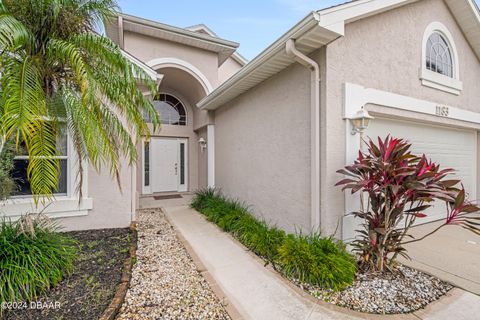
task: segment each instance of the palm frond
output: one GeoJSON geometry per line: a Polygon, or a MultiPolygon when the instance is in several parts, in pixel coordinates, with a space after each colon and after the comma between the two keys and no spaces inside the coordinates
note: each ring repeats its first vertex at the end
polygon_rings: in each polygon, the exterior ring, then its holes
{"type": "Polygon", "coordinates": [[[14,134],[17,138],[17,146],[21,136],[25,138],[30,135],[32,128],[36,127],[38,121],[45,115],[45,94],[41,82],[41,76],[29,55],[24,55],[19,57],[10,57],[3,61],[2,70],[2,98],[1,102],[2,108],[2,115],[1,124],[2,130],[8,137],[14,134]]]}
{"type": "MultiPolygon", "coordinates": [[[[31,129],[31,133],[25,141],[29,155],[29,160],[27,172],[33,194],[45,196],[48,198],[51,196],[53,190],[58,190],[59,170],[60,165],[57,157],[56,140],[56,125],[50,121],[38,121],[31,129]]],[[[37,201],[38,197],[33,198],[37,201]]]]}
{"type": "Polygon", "coordinates": [[[0,50],[13,50],[27,44],[31,42],[32,36],[22,23],[9,14],[4,13],[3,3],[0,7],[0,50]]]}
{"type": "Polygon", "coordinates": [[[59,135],[59,123],[65,123],[74,152],[78,156],[77,173],[77,191],[82,190],[84,165],[88,163],[99,171],[104,167],[108,168],[112,176],[118,177],[121,163],[126,158],[131,165],[138,159],[135,143],[141,135],[150,136],[150,130],[144,119],[145,113],[151,119],[155,130],[159,122],[159,117],[151,101],[139,89],[139,83],[152,95],[156,95],[156,84],[143,69],[129,61],[122,53],[119,47],[109,39],[94,32],[94,26],[116,15],[116,0],[0,0],[0,71],[2,78],[0,85],[0,131],[3,141],[15,136],[18,143],[24,141],[29,156],[28,177],[34,194],[51,195],[58,187],[59,169],[56,141],[59,135]]]}

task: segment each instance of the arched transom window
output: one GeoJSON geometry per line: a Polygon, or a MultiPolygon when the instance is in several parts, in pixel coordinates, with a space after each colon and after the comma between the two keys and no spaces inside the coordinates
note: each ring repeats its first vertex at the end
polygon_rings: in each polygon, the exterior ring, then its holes
{"type": "Polygon", "coordinates": [[[420,78],[422,85],[438,90],[444,91],[452,94],[459,95],[463,87],[460,77],[459,66],[459,59],[453,36],[449,31],[447,27],[438,21],[433,21],[425,29],[422,41],[422,63],[420,73],[420,78]]]}
{"type": "Polygon", "coordinates": [[[426,67],[427,69],[449,77],[453,79],[453,63],[452,54],[448,43],[444,36],[438,32],[433,32],[429,37],[427,41],[426,48],[426,67]]]}
{"type": "Polygon", "coordinates": [[[169,94],[161,93],[154,100],[154,105],[156,109],[159,114],[160,118],[162,124],[173,125],[178,125],[185,126],[187,123],[186,111],[185,107],[180,100],[173,96],[169,94]]]}

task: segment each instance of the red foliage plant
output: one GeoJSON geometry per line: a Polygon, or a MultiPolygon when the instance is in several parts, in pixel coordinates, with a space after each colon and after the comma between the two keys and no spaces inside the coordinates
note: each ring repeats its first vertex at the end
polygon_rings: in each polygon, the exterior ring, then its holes
{"type": "Polygon", "coordinates": [[[360,192],[360,211],[350,213],[358,218],[363,219],[363,230],[356,230],[360,235],[352,242],[353,250],[360,256],[359,267],[367,271],[379,271],[392,270],[398,254],[408,258],[404,245],[412,242],[419,241],[448,225],[458,225],[480,235],[480,217],[478,213],[480,207],[466,200],[465,190],[460,180],[446,179],[454,170],[449,168],[443,169],[424,155],[420,156],[415,155],[410,152],[411,144],[404,140],[387,136],[383,141],[379,136],[377,145],[371,140],[367,141],[368,148],[367,152],[360,151],[357,160],[352,164],[336,172],[347,176],[335,185],[343,186],[342,191],[348,189],[353,193],[360,192]],[[435,201],[438,209],[438,202],[446,203],[446,216],[444,222],[439,226],[420,238],[414,238],[409,233],[410,229],[418,219],[426,218],[430,212],[426,209],[430,209],[435,201]]]}

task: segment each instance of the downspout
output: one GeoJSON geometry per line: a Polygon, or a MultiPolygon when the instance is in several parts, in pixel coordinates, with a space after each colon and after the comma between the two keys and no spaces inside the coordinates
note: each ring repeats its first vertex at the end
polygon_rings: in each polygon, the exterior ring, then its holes
{"type": "Polygon", "coordinates": [[[120,14],[118,17],[118,26],[119,42],[118,44],[121,49],[124,49],[124,31],[123,22],[123,18],[120,14]]]}
{"type": "Polygon", "coordinates": [[[307,68],[311,71],[311,229],[317,231],[320,227],[320,69],[318,63],[311,59],[301,52],[295,47],[295,40],[289,39],[286,43],[286,53],[296,61],[307,68]]]}

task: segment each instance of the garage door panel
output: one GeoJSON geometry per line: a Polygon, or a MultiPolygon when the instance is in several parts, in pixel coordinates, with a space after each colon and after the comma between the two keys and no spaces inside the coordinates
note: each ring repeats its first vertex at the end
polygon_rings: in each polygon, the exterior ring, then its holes
{"type": "MultiPolygon", "coordinates": [[[[384,138],[389,134],[394,137],[408,140],[412,145],[411,151],[415,154],[424,154],[435,162],[440,164],[442,168],[450,167],[457,171],[448,178],[462,180],[465,188],[471,199],[475,199],[476,180],[476,176],[477,136],[475,130],[460,130],[447,127],[427,125],[413,122],[389,120],[390,119],[376,119],[372,121],[365,135],[377,141],[378,136],[384,138]]],[[[439,203],[427,213],[432,217],[428,220],[436,220],[445,218],[445,205],[439,203]]],[[[422,223],[428,221],[420,219],[422,223]]]]}

